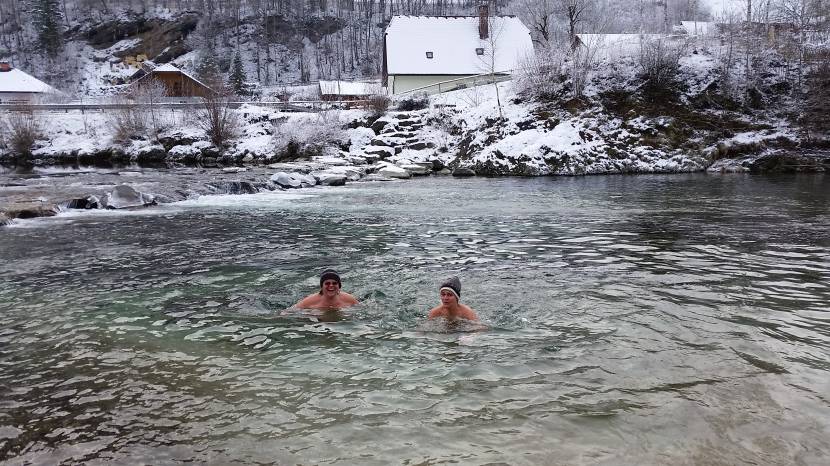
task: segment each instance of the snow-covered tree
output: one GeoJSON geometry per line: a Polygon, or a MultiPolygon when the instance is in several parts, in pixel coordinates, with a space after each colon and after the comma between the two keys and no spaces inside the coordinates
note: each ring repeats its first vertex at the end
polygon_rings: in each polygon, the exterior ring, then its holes
{"type": "Polygon", "coordinates": [[[215,50],[210,47],[206,47],[201,49],[198,56],[195,69],[198,79],[210,87],[216,90],[220,87],[223,81],[220,72],[215,50]]]}
{"type": "Polygon", "coordinates": [[[231,65],[231,72],[229,78],[229,85],[237,95],[241,96],[247,93],[245,86],[247,79],[242,62],[241,56],[239,51],[237,51],[231,65]]]}
{"type": "Polygon", "coordinates": [[[59,0],[32,0],[31,8],[32,20],[37,34],[38,48],[50,58],[55,58],[61,50],[63,45],[63,39],[62,14],[59,0]]]}

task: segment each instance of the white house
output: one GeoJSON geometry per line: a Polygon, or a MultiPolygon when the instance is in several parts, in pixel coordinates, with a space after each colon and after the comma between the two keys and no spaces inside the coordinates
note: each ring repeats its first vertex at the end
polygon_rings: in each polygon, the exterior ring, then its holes
{"type": "Polygon", "coordinates": [[[4,62],[0,62],[0,103],[36,103],[47,97],[59,94],[57,90],[45,83],[18,69],[14,68],[8,63],[4,62]]]}
{"type": "Polygon", "coordinates": [[[524,58],[533,54],[533,47],[529,29],[515,16],[490,16],[486,6],[482,6],[479,16],[466,17],[412,16],[394,16],[386,28],[384,43],[383,81],[391,95],[419,89],[432,93],[469,86],[487,79],[505,79],[514,70],[520,67],[524,58]]]}
{"type": "Polygon", "coordinates": [[[339,100],[361,100],[381,93],[381,85],[376,81],[370,82],[337,81],[323,80],[319,80],[319,86],[321,99],[330,101],[339,100]]]}
{"type": "Polygon", "coordinates": [[[716,34],[718,31],[717,23],[713,22],[693,21],[681,21],[680,29],[686,34],[693,36],[707,36],[716,34]]]}
{"type": "Polygon", "coordinates": [[[598,34],[586,33],[576,35],[574,46],[583,48],[593,55],[594,60],[601,62],[611,62],[638,57],[644,42],[648,42],[660,40],[672,44],[681,44],[688,39],[685,35],[645,34],[598,34]]]}

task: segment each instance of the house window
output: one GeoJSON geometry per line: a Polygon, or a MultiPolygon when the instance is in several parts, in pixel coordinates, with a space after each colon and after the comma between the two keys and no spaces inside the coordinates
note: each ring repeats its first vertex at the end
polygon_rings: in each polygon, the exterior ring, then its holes
{"type": "Polygon", "coordinates": [[[427,51],[426,54],[426,58],[428,59],[432,59],[433,57],[433,52],[429,51],[427,51]]]}
{"type": "Polygon", "coordinates": [[[476,54],[480,56],[484,55],[484,48],[476,48],[476,54]]]}

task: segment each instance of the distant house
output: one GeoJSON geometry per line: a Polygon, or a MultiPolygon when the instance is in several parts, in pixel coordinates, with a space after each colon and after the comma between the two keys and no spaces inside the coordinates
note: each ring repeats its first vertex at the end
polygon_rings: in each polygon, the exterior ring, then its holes
{"type": "Polygon", "coordinates": [[[686,34],[693,36],[702,36],[713,35],[718,32],[718,27],[717,23],[700,21],[681,21],[680,29],[686,34]]]}
{"type": "Polygon", "coordinates": [[[156,67],[148,72],[143,76],[131,83],[128,89],[135,90],[151,83],[159,83],[164,86],[166,96],[171,97],[205,97],[211,95],[214,91],[208,86],[186,72],[171,64],[165,64],[156,67]]]}
{"type": "Polygon", "coordinates": [[[56,89],[24,72],[21,70],[14,68],[8,63],[4,62],[0,62],[0,103],[37,103],[46,98],[61,94],[56,89]]]}
{"type": "Polygon", "coordinates": [[[481,75],[491,75],[490,79],[507,79],[512,71],[520,67],[523,59],[534,52],[529,30],[519,19],[513,16],[490,16],[486,5],[481,7],[479,16],[465,17],[413,16],[393,16],[385,32],[384,42],[383,83],[392,95],[418,89],[431,93],[465,87],[483,81],[481,75]]]}
{"type": "Polygon", "coordinates": [[[147,60],[142,62],[138,65],[138,69],[132,74],[128,77],[128,82],[132,83],[142,78],[151,72],[157,66],[151,61],[147,60]]]}
{"type": "Polygon", "coordinates": [[[381,93],[381,85],[377,82],[360,82],[338,81],[326,81],[320,80],[319,85],[321,100],[330,101],[364,100],[374,95],[381,93]]]}
{"type": "Polygon", "coordinates": [[[685,35],[649,34],[577,34],[574,40],[573,47],[581,47],[591,51],[595,60],[611,62],[622,59],[638,57],[640,53],[643,42],[651,41],[664,40],[670,43],[679,43],[687,39],[685,35]]]}

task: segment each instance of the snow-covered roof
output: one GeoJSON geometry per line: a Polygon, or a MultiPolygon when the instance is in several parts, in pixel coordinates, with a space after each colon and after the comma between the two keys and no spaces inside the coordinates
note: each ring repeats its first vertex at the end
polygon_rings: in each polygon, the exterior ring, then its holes
{"type": "Polygon", "coordinates": [[[742,19],[745,19],[746,9],[746,0],[703,0],[700,5],[704,11],[708,9],[712,16],[718,18],[723,18],[731,15],[736,16],[742,19]]]}
{"type": "Polygon", "coordinates": [[[523,58],[534,53],[529,30],[518,18],[509,16],[490,17],[489,33],[490,39],[479,39],[479,17],[393,16],[386,30],[386,54],[388,74],[441,75],[461,75],[480,74],[493,71],[508,71],[519,67],[523,58]],[[477,55],[476,48],[485,49],[484,55],[477,55]],[[495,54],[491,50],[491,39],[495,45],[495,54]],[[495,58],[495,67],[490,65],[491,58],[495,58]],[[432,58],[427,58],[427,52],[432,52],[432,58]]]}
{"type": "Polygon", "coordinates": [[[183,71],[174,65],[169,63],[165,64],[163,64],[154,68],[154,71],[159,72],[178,72],[183,71]]]}
{"type": "Polygon", "coordinates": [[[681,21],[681,25],[683,29],[687,34],[692,35],[705,35],[712,34],[717,32],[717,28],[716,23],[712,22],[692,21],[681,21]]]}
{"type": "Polygon", "coordinates": [[[319,81],[320,91],[322,95],[362,96],[366,96],[380,93],[380,84],[376,82],[360,82],[338,81],[324,81],[319,81]]]}
{"type": "Polygon", "coordinates": [[[158,72],[177,72],[182,74],[186,76],[192,80],[208,89],[212,89],[210,87],[185,71],[181,69],[170,63],[157,66],[150,71],[144,76],[134,82],[136,83],[140,82],[145,79],[152,74],[158,72]]]}
{"type": "Polygon", "coordinates": [[[9,71],[0,72],[0,92],[6,92],[10,93],[14,92],[25,93],[49,93],[58,92],[54,88],[45,83],[18,69],[14,68],[9,71]]]}

